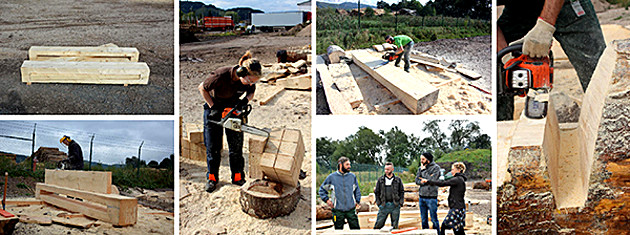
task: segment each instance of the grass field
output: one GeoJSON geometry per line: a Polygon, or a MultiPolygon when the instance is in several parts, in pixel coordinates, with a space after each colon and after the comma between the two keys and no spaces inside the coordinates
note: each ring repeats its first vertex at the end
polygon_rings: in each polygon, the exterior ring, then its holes
{"type": "Polygon", "coordinates": [[[372,45],[384,43],[384,37],[387,35],[398,35],[402,34],[410,36],[416,42],[433,41],[439,39],[450,39],[471,37],[491,34],[491,22],[487,21],[459,18],[436,16],[427,17],[415,16],[397,16],[386,15],[367,17],[361,17],[361,29],[358,28],[358,18],[355,16],[349,16],[336,13],[334,9],[330,8],[318,8],[317,15],[317,54],[324,54],[329,45],[337,45],[346,50],[371,47],[372,45]]]}

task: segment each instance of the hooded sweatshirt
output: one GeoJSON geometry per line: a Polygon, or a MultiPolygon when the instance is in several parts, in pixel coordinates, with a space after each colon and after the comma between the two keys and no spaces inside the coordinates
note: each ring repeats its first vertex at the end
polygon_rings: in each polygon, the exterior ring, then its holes
{"type": "Polygon", "coordinates": [[[454,209],[465,209],[465,204],[464,197],[466,188],[465,183],[467,177],[462,173],[456,173],[454,177],[444,181],[436,180],[438,181],[429,180],[426,184],[440,186],[438,187],[450,186],[448,200],[448,204],[449,208],[454,209]]]}
{"type": "Polygon", "coordinates": [[[84,165],[83,158],[82,150],[79,144],[73,140],[71,140],[68,146],[68,156],[71,167],[74,170],[82,170],[84,165]]]}
{"type": "Polygon", "coordinates": [[[360,203],[361,195],[357,179],[353,173],[342,173],[337,170],[326,177],[319,189],[320,198],[325,202],[330,198],[333,202],[333,208],[342,211],[349,211],[355,208],[356,204],[360,203]],[[332,191],[329,198],[328,191],[332,191]]]}
{"type": "Polygon", "coordinates": [[[419,178],[423,178],[429,180],[438,181],[440,174],[440,166],[436,164],[436,163],[432,161],[424,169],[418,168],[416,180],[416,184],[421,186],[419,190],[419,196],[423,198],[437,198],[438,194],[438,186],[430,185],[426,184],[422,184],[419,178]]]}

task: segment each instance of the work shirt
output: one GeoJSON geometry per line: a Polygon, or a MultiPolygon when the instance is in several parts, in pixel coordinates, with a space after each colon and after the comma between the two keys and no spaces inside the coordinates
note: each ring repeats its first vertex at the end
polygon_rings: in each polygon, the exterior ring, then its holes
{"type": "Polygon", "coordinates": [[[351,172],[343,173],[336,171],[326,177],[326,178],[321,185],[318,191],[321,199],[325,202],[330,198],[333,202],[334,209],[342,211],[348,211],[354,209],[356,204],[360,203],[361,195],[357,179],[355,175],[351,172]],[[327,192],[331,190],[331,195],[327,192]]]}
{"type": "Polygon", "coordinates": [[[71,140],[68,146],[68,158],[72,169],[75,170],[82,170],[84,165],[83,158],[82,150],[79,144],[73,140],[71,140]]]}
{"type": "Polygon", "coordinates": [[[252,94],[255,90],[255,85],[245,85],[238,79],[233,79],[235,73],[239,65],[232,67],[228,66],[222,67],[212,72],[204,82],[203,85],[204,90],[210,92],[213,102],[225,106],[232,106],[236,104],[243,93],[252,94]]]}
{"type": "Polygon", "coordinates": [[[405,35],[400,35],[393,37],[394,39],[394,45],[395,45],[400,48],[404,46],[413,41],[411,38],[405,35]]]}

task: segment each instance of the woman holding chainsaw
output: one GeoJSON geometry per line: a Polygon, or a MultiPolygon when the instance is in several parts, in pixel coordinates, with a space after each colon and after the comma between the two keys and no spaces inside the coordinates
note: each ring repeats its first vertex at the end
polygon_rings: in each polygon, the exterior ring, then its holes
{"type": "MultiPolygon", "coordinates": [[[[219,168],[221,160],[221,153],[224,127],[217,124],[223,117],[231,112],[231,117],[238,117],[244,119],[250,110],[247,102],[253,98],[255,90],[255,84],[261,76],[262,67],[259,61],[253,58],[248,50],[240,59],[238,65],[222,67],[212,72],[208,78],[200,84],[198,88],[205,101],[204,108],[204,143],[206,147],[207,161],[207,183],[204,189],[208,192],[214,191],[219,180],[219,168]]],[[[243,140],[243,133],[229,129],[225,129],[227,139],[229,147],[229,159],[232,176],[232,183],[238,185],[242,185],[245,183],[244,176],[244,159],[242,154],[243,140]]]]}

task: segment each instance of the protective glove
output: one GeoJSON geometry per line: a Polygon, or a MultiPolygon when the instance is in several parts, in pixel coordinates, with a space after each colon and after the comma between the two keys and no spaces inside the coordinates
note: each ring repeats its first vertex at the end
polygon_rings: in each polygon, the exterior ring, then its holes
{"type": "Polygon", "coordinates": [[[555,27],[540,18],[538,18],[536,25],[522,38],[509,44],[511,45],[523,43],[523,53],[531,57],[543,57],[548,56],[549,51],[553,39],[553,35],[555,31],[555,27]]]}
{"type": "Polygon", "coordinates": [[[249,101],[247,98],[247,97],[242,98],[244,99],[240,99],[236,106],[237,109],[240,110],[244,110],[246,108],[249,101]]]}

